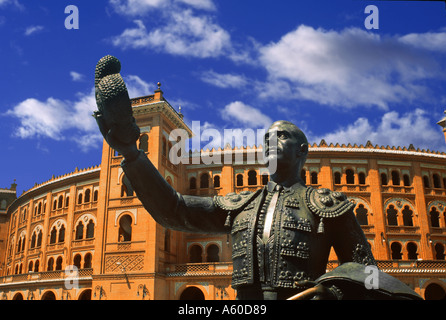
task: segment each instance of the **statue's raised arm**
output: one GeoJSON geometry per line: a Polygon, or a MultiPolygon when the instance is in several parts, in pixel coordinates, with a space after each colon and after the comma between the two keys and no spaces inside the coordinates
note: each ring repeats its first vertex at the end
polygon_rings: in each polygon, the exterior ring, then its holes
{"type": "Polygon", "coordinates": [[[153,165],[144,152],[137,149],[136,143],[140,135],[140,130],[133,117],[131,103],[125,83],[120,74],[121,65],[118,59],[112,56],[104,56],[97,64],[95,72],[95,93],[98,110],[93,114],[104,138],[113,149],[123,155],[124,159],[121,165],[125,173],[142,204],[157,222],[168,228],[182,231],[206,233],[225,233],[229,231],[225,224],[228,212],[218,205],[217,199],[206,197],[184,196],[176,192],[164,179],[153,165]]]}

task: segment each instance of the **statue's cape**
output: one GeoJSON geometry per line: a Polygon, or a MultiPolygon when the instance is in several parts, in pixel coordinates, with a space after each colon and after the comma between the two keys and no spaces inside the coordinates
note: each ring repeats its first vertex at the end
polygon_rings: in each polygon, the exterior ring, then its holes
{"type": "Polygon", "coordinates": [[[325,274],[318,278],[315,282],[328,286],[334,285],[340,288],[343,292],[347,293],[347,299],[363,299],[365,298],[386,300],[391,299],[399,299],[422,300],[422,297],[401,281],[381,271],[375,266],[367,266],[353,262],[349,262],[341,265],[332,271],[325,274]]]}
{"type": "Polygon", "coordinates": [[[309,209],[315,214],[321,218],[334,218],[338,217],[342,215],[354,207],[354,204],[348,200],[344,194],[340,192],[334,191],[324,188],[319,189],[315,189],[309,186],[306,191],[305,198],[306,203],[309,209]]]}

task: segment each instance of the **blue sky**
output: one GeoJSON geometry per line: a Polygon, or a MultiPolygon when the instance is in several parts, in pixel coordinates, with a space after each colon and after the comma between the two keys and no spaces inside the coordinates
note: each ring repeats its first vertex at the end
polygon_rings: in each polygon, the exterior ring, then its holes
{"type": "Polygon", "coordinates": [[[96,108],[93,93],[95,64],[103,55],[112,54],[121,60],[123,76],[132,97],[153,94],[157,81],[161,82],[165,97],[177,109],[181,105],[186,122],[199,121],[204,128],[214,128],[222,132],[226,128],[261,128],[276,120],[288,119],[303,129],[311,142],[319,143],[322,138],[329,142],[365,144],[368,140],[377,145],[408,146],[412,143],[417,148],[446,151],[446,145],[440,128],[437,124],[446,108],[445,76],[446,58],[446,8],[443,2],[407,1],[363,1],[225,0],[71,0],[0,0],[1,72],[0,134],[2,150],[0,187],[7,187],[16,179],[19,194],[33,185],[74,170],[100,164],[102,141],[91,114],[96,108]],[[379,29],[366,29],[364,22],[368,15],[364,11],[367,5],[375,5],[379,10],[379,29]],[[79,13],[79,29],[67,29],[65,7],[75,4],[79,13]]]}

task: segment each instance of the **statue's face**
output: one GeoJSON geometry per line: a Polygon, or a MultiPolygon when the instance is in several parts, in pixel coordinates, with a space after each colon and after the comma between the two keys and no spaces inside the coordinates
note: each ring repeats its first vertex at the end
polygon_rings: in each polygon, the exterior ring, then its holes
{"type": "Polygon", "coordinates": [[[306,152],[302,148],[302,144],[306,145],[307,142],[302,139],[298,132],[300,131],[298,128],[290,123],[281,121],[277,121],[270,127],[265,135],[265,155],[268,162],[276,160],[278,166],[295,163],[301,156],[306,156],[306,152]]]}

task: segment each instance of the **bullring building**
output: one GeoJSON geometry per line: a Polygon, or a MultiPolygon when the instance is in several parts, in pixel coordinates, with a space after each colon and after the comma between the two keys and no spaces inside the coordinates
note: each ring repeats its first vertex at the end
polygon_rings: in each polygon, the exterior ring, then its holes
{"type": "MultiPolygon", "coordinates": [[[[156,223],[146,211],[132,189],[120,166],[122,157],[103,143],[101,165],[68,173],[37,185],[17,197],[15,182],[10,188],[0,189],[0,299],[9,300],[27,299],[31,300],[134,299],[158,300],[203,299],[210,300],[235,299],[236,293],[231,286],[232,267],[230,237],[185,233],[167,229],[156,223]]],[[[329,145],[323,140],[318,144],[310,145],[309,155],[301,175],[307,185],[344,192],[355,205],[354,212],[365,234],[380,269],[405,283],[426,299],[446,299],[446,154],[429,150],[419,150],[413,146],[395,147],[373,145],[369,140],[365,145],[329,145]]],[[[182,194],[205,196],[224,195],[231,192],[253,191],[262,187],[269,181],[268,170],[258,162],[246,161],[253,153],[261,153],[262,146],[201,150],[202,153],[241,155],[243,160],[225,164],[205,164],[198,161],[176,164],[170,162],[168,156],[170,148],[169,133],[176,128],[184,129],[191,137],[192,132],[184,122],[182,114],[174,110],[159,89],[152,95],[132,99],[133,112],[141,131],[139,146],[147,155],[166,181],[182,194]]],[[[331,252],[327,272],[338,266],[336,254],[331,252]]],[[[446,118],[438,122],[446,134],[446,118]]]]}

